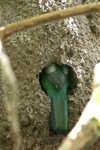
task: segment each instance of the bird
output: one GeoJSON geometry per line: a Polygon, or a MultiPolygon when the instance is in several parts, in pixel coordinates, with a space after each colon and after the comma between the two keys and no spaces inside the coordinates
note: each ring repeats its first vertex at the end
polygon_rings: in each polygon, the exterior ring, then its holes
{"type": "Polygon", "coordinates": [[[68,70],[68,66],[64,64],[63,63],[60,67],[58,64],[52,63],[44,69],[43,70],[41,74],[40,79],[41,86],[45,93],[50,97],[51,101],[51,113],[50,117],[51,119],[51,123],[52,129],[53,129],[55,133],[59,134],[63,134],[64,135],[68,134],[69,130],[68,117],[68,105],[67,90],[69,85],[68,70]]]}

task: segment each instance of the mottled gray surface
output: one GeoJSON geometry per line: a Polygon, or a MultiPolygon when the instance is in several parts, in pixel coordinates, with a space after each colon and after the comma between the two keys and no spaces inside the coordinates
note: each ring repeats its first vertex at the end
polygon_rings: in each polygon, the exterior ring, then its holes
{"type": "MultiPolygon", "coordinates": [[[[93,69],[96,63],[100,61],[100,21],[100,14],[97,13],[92,15],[72,17],[62,20],[58,22],[50,23],[15,34],[7,38],[4,45],[5,50],[11,61],[12,67],[15,73],[18,82],[19,92],[19,115],[21,127],[21,132],[23,144],[22,145],[22,150],[56,150],[61,140],[65,136],[61,135],[55,135],[51,129],[50,118],[50,110],[51,110],[49,97],[45,94],[41,88],[39,81],[39,74],[43,68],[47,67],[50,63],[54,62],[60,65],[63,63],[69,65],[72,71],[72,78],[76,79],[71,81],[71,85],[68,92],[69,106],[69,125],[70,131],[78,120],[83,110],[90,98],[91,92],[91,85],[92,75],[93,69]]],[[[22,20],[38,15],[48,12],[64,9],[70,6],[75,6],[83,4],[81,0],[76,0],[70,5],[65,2],[63,3],[59,0],[52,1],[44,0],[41,2],[34,0],[0,0],[0,8],[2,11],[2,22],[0,22],[0,26],[6,25],[16,21],[22,20]]],[[[11,134],[9,128],[9,126],[4,108],[1,88],[0,91],[0,150],[8,150],[12,149],[13,144],[11,140],[11,134]]],[[[99,139],[95,146],[90,149],[92,150],[99,150],[99,139]]],[[[87,0],[85,3],[93,2],[92,0],[91,1],[87,0]]],[[[96,0],[93,1],[97,2],[96,0]]]]}

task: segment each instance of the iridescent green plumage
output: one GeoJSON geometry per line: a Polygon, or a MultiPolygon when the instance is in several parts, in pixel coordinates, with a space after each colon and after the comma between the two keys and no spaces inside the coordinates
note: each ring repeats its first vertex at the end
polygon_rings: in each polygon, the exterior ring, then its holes
{"type": "Polygon", "coordinates": [[[49,95],[51,99],[51,122],[53,130],[58,134],[67,134],[68,130],[68,113],[67,96],[67,91],[69,83],[68,78],[68,66],[66,65],[59,66],[56,64],[51,64],[45,69],[43,71],[40,78],[42,88],[43,88],[47,95],[49,95]]]}

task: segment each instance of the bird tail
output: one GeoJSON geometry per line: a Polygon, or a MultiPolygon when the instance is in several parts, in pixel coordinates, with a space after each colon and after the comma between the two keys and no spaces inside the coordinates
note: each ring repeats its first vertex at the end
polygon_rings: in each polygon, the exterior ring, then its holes
{"type": "Polygon", "coordinates": [[[53,98],[51,98],[51,122],[53,130],[58,134],[65,134],[65,136],[68,132],[68,107],[67,109],[68,105],[67,107],[67,101],[63,100],[57,101],[53,100],[53,98]]]}

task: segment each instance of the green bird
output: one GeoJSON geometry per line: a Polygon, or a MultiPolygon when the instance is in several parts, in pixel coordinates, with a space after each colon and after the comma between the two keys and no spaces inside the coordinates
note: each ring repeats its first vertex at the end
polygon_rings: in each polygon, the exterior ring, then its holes
{"type": "Polygon", "coordinates": [[[50,64],[47,68],[45,68],[41,74],[40,78],[40,82],[42,87],[46,94],[50,96],[51,102],[51,121],[52,129],[58,134],[62,134],[66,135],[68,132],[68,107],[67,100],[68,102],[67,95],[67,91],[69,83],[68,76],[68,66],[66,65],[59,66],[59,65],[52,63],[54,64],[50,64]]]}

